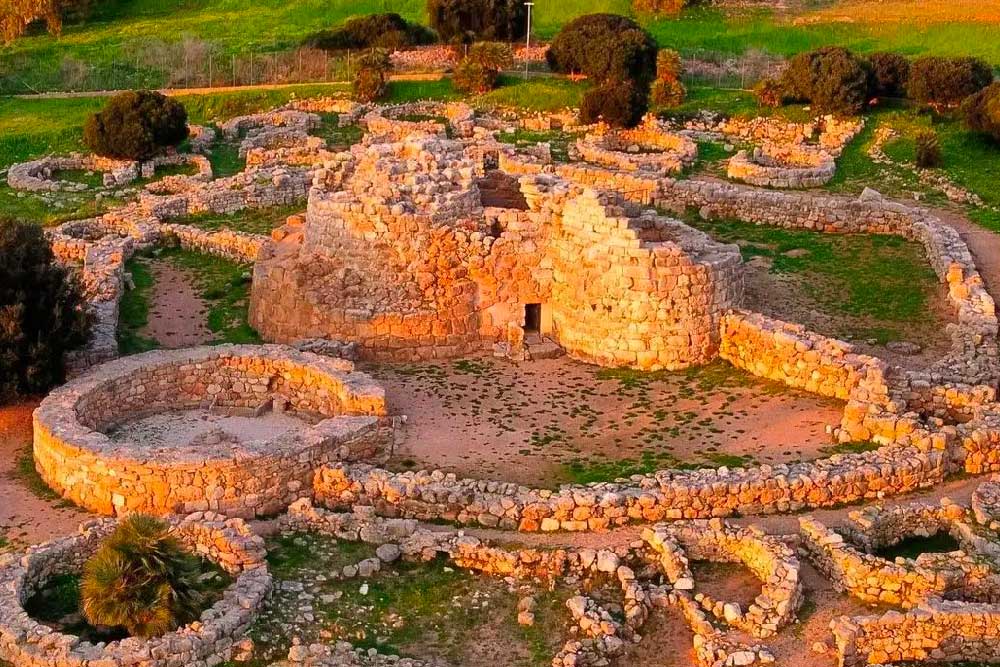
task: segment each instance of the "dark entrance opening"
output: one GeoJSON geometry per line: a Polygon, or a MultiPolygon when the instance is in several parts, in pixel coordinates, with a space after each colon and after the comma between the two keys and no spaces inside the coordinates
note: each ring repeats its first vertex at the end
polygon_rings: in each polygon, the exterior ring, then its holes
{"type": "Polygon", "coordinates": [[[525,318],[524,331],[527,333],[539,333],[541,328],[541,304],[525,304],[525,318]]]}

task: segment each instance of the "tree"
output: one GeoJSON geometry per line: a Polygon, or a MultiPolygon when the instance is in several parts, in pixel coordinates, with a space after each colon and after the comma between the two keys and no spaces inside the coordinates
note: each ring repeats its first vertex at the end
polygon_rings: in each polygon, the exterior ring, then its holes
{"type": "Polygon", "coordinates": [[[910,61],[899,54],[888,52],[872,54],[869,58],[872,74],[872,85],[871,96],[876,97],[904,97],[909,79],[910,69],[910,61]]]}
{"type": "Polygon", "coordinates": [[[856,114],[865,109],[869,100],[870,80],[870,66],[844,47],[825,47],[812,51],[798,54],[792,58],[781,78],[781,85],[785,97],[797,101],[810,103],[819,111],[835,113],[856,114]]]}
{"type": "Polygon", "coordinates": [[[581,121],[587,124],[602,122],[619,127],[633,127],[639,123],[648,109],[648,100],[645,92],[638,89],[631,81],[609,82],[591,89],[584,96],[580,111],[581,121]]]}
{"type": "Polygon", "coordinates": [[[963,104],[962,109],[966,126],[973,131],[987,134],[995,140],[1000,141],[1000,83],[994,83],[967,98],[963,104]]]}
{"type": "Polygon", "coordinates": [[[993,72],[989,65],[980,59],[969,57],[958,58],[924,57],[912,62],[907,92],[914,101],[934,107],[942,108],[958,106],[965,98],[978,92],[993,82],[993,72]]]}
{"type": "Polygon", "coordinates": [[[669,49],[664,49],[659,52],[657,59],[657,76],[651,87],[651,97],[654,104],[664,107],[672,107],[680,105],[686,96],[686,89],[680,79],[682,71],[682,64],[680,56],[676,51],[669,49]]]}
{"type": "Polygon", "coordinates": [[[6,219],[0,219],[0,402],[24,395],[42,393],[65,380],[64,360],[66,352],[81,346],[89,339],[90,323],[80,285],[65,268],[57,264],[50,246],[39,227],[6,219]]]}
{"type": "Polygon", "coordinates": [[[354,98],[363,103],[374,102],[384,97],[388,90],[387,75],[391,65],[390,55],[385,49],[373,49],[359,58],[358,64],[359,68],[355,75],[353,83],[354,98]]]}
{"type": "Polygon", "coordinates": [[[35,23],[44,22],[49,32],[60,36],[65,18],[82,18],[88,13],[91,5],[90,0],[0,0],[0,38],[5,44],[9,44],[25,33],[29,26],[35,23]]]}
{"type": "Polygon", "coordinates": [[[514,62],[513,53],[509,45],[499,42],[478,42],[471,47],[467,56],[460,61],[453,72],[453,83],[457,89],[468,94],[481,94],[493,89],[496,85],[500,72],[505,68],[511,67],[514,62]]]}
{"type": "Polygon", "coordinates": [[[430,24],[444,42],[472,43],[479,40],[514,41],[524,38],[527,27],[527,9],[522,0],[427,0],[427,11],[430,24]]]}
{"type": "Polygon", "coordinates": [[[144,637],[159,636],[197,619],[204,598],[198,587],[199,561],[170,534],[167,524],[157,519],[143,515],[133,515],[123,521],[85,564],[80,589],[82,612],[90,624],[124,628],[131,636],[144,637]]]}
{"type": "Polygon", "coordinates": [[[555,71],[565,73],[581,73],[594,80],[600,85],[610,81],[632,81],[639,89],[647,89],[655,77],[658,51],[658,46],[651,34],[629,18],[612,14],[593,14],[580,17],[566,24],[553,41],[547,54],[549,65],[555,71]]]}
{"type": "Polygon", "coordinates": [[[113,96],[102,111],[89,117],[84,128],[84,142],[94,152],[103,156],[135,160],[148,159],[166,147],[175,146],[188,137],[186,110],[180,102],[153,91],[129,91],[113,96]]]}
{"type": "Polygon", "coordinates": [[[331,51],[336,50],[379,47],[392,49],[433,43],[436,39],[436,35],[424,26],[406,21],[398,13],[384,13],[363,16],[350,19],[338,28],[318,32],[305,39],[305,46],[331,51]]]}

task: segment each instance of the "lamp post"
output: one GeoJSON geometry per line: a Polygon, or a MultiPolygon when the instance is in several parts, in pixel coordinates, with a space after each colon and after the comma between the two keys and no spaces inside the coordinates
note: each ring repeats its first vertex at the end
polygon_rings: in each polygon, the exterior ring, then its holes
{"type": "Polygon", "coordinates": [[[533,2],[526,2],[524,3],[528,10],[527,19],[526,44],[525,61],[525,79],[527,80],[529,75],[529,71],[531,36],[531,27],[532,9],[535,3],[533,2]]]}

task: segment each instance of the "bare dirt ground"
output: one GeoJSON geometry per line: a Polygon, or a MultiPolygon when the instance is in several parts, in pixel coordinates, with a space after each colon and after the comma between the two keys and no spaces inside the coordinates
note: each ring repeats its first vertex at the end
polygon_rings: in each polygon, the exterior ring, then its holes
{"type": "Polygon", "coordinates": [[[290,415],[268,412],[258,417],[250,417],[216,414],[203,409],[160,413],[124,423],[108,432],[109,438],[114,442],[126,442],[135,447],[152,450],[163,448],[185,448],[194,441],[212,432],[221,432],[226,434],[230,440],[239,443],[261,440],[273,440],[305,427],[307,423],[290,415]]]}
{"type": "Polygon", "coordinates": [[[0,408],[0,501],[0,537],[12,546],[33,544],[74,532],[78,524],[90,516],[85,513],[53,497],[43,498],[29,487],[29,482],[24,474],[19,472],[18,462],[30,447],[32,440],[32,412],[38,403],[26,402],[0,408]]]}
{"type": "Polygon", "coordinates": [[[503,479],[527,484],[548,485],[566,481],[592,481],[638,471],[683,465],[712,466],[817,459],[831,443],[824,428],[841,420],[843,405],[751,377],[722,363],[687,372],[646,374],[601,369],[565,358],[516,365],[489,357],[473,360],[401,366],[383,366],[369,369],[385,384],[391,413],[408,415],[405,441],[395,452],[391,466],[401,469],[435,467],[474,477],[503,479]]]}
{"type": "Polygon", "coordinates": [[[143,336],[156,340],[162,347],[174,349],[201,345],[213,341],[213,334],[206,325],[207,304],[200,296],[190,273],[168,261],[149,261],[148,265],[154,279],[150,294],[149,323],[140,331],[143,336]]]}

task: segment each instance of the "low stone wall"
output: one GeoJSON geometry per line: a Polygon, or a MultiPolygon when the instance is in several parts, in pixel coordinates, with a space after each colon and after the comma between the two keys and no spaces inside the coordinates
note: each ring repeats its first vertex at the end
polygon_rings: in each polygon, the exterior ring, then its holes
{"type": "Polygon", "coordinates": [[[335,461],[376,459],[392,440],[392,426],[379,418],[386,414],[384,391],[367,376],[353,371],[353,364],[277,346],[222,346],[187,350],[150,352],[107,364],[51,393],[34,414],[34,456],[39,473],[53,489],[82,507],[104,514],[139,512],[162,514],[210,509],[244,517],[274,514],[312,486],[314,469],[335,461]],[[268,409],[285,410],[310,420],[315,425],[273,441],[203,443],[157,449],[138,443],[112,442],[104,432],[122,422],[158,412],[199,408],[256,415],[268,409]]]}
{"type": "Polygon", "coordinates": [[[810,188],[822,186],[832,180],[836,173],[836,160],[825,151],[805,148],[801,145],[778,146],[766,145],[751,151],[742,150],[730,159],[727,165],[727,176],[731,179],[763,187],[790,188],[810,188]]]}
{"type": "Polygon", "coordinates": [[[831,624],[837,647],[840,667],[860,667],[896,663],[919,662],[975,664],[1000,662],[1000,607],[993,605],[933,600],[917,609],[903,613],[891,611],[878,616],[836,618],[831,624]]]}
{"type": "Polygon", "coordinates": [[[649,115],[635,129],[617,130],[602,125],[576,142],[575,151],[581,160],[628,172],[640,171],[663,176],[679,172],[696,160],[698,152],[696,143],[687,138],[671,132],[653,116],[649,115]]]}
{"type": "Polygon", "coordinates": [[[376,107],[361,118],[361,122],[370,134],[383,136],[398,140],[403,140],[412,135],[427,134],[444,138],[451,132],[457,137],[473,137],[475,125],[475,112],[471,107],[463,103],[421,102],[413,102],[399,105],[376,107]],[[406,116],[432,116],[447,119],[447,124],[434,120],[407,120],[406,116]]]}
{"type": "Polygon", "coordinates": [[[140,163],[106,158],[94,155],[73,154],[62,157],[54,156],[12,165],[7,172],[7,182],[12,189],[31,192],[82,191],[88,189],[87,184],[55,179],[53,175],[60,171],[73,170],[104,172],[104,186],[122,186],[140,177],[140,163]]]}
{"type": "Polygon", "coordinates": [[[211,667],[232,658],[234,642],[245,635],[271,589],[271,577],[267,570],[263,540],[254,534],[243,521],[206,513],[197,513],[182,519],[171,519],[172,533],[190,550],[216,563],[236,578],[235,582],[224,592],[221,600],[202,613],[199,620],[162,636],[147,639],[133,638],[97,645],[54,630],[30,617],[23,606],[29,597],[54,576],[78,572],[116,525],[115,520],[98,520],[82,525],[80,534],[29,548],[25,555],[9,554],[0,556],[0,660],[6,660],[16,667],[136,667],[176,667],[211,667]]]}

